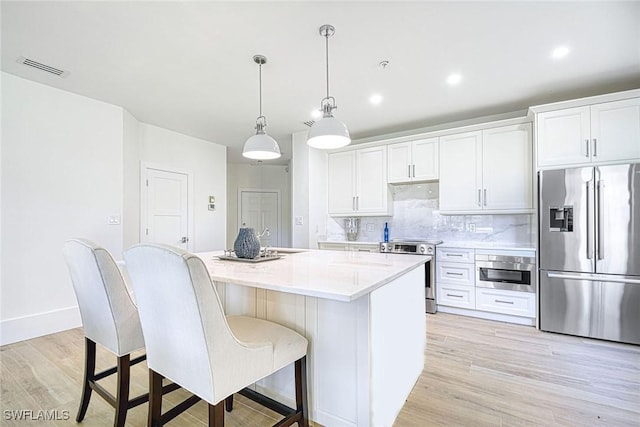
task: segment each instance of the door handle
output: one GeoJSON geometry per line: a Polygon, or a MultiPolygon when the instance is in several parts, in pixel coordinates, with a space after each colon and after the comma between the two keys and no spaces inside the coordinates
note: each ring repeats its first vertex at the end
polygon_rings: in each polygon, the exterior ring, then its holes
{"type": "Polygon", "coordinates": [[[412,167],[412,175],[415,179],[415,164],[413,164],[412,167]]]}
{"type": "Polygon", "coordinates": [[[488,190],[484,189],[483,200],[485,208],[487,205],[487,191],[488,190]]]}
{"type": "Polygon", "coordinates": [[[587,259],[591,260],[593,251],[590,232],[591,228],[591,203],[590,199],[591,189],[590,180],[586,184],[586,244],[586,252],[587,259]]]}
{"type": "Polygon", "coordinates": [[[510,304],[514,304],[514,302],[512,301],[508,301],[495,299],[493,300],[497,303],[510,304]]]}
{"type": "Polygon", "coordinates": [[[446,275],[462,276],[463,276],[463,273],[456,273],[450,272],[446,272],[446,275]]]}
{"type": "Polygon", "coordinates": [[[356,209],[355,200],[355,196],[352,196],[352,210],[355,211],[356,209]]]}
{"type": "Polygon", "coordinates": [[[593,138],[593,156],[596,157],[597,155],[597,138],[593,138]]]}
{"type": "Polygon", "coordinates": [[[570,280],[581,280],[601,282],[621,283],[625,283],[636,284],[640,285],[640,280],[623,278],[607,277],[597,276],[599,277],[588,276],[584,276],[568,274],[552,273],[547,273],[548,278],[552,278],[570,280]]]}
{"type": "Polygon", "coordinates": [[[481,189],[478,189],[478,203],[477,201],[478,206],[481,206],[481,189]]]}
{"type": "Polygon", "coordinates": [[[408,177],[411,178],[411,165],[408,165],[408,177]]]}
{"type": "Polygon", "coordinates": [[[589,155],[589,139],[585,139],[586,149],[586,156],[588,159],[589,155]]]}
{"type": "Polygon", "coordinates": [[[183,236],[180,241],[180,243],[184,243],[183,244],[188,242],[189,240],[189,238],[185,236],[183,236]]]}
{"type": "Polygon", "coordinates": [[[461,295],[451,294],[447,293],[446,295],[450,297],[463,298],[463,296],[461,295]]]}
{"type": "Polygon", "coordinates": [[[602,260],[605,256],[603,224],[604,224],[603,217],[604,216],[602,207],[603,205],[604,181],[599,180],[597,183],[597,201],[596,199],[597,207],[598,224],[597,235],[597,244],[598,260],[602,260]]]}

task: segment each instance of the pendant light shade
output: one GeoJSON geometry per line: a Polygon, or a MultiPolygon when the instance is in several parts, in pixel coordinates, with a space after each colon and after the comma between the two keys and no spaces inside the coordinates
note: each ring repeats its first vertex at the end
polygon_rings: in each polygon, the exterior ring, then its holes
{"type": "Polygon", "coordinates": [[[325,37],[326,57],[326,96],[321,102],[321,109],[323,112],[323,118],[312,125],[308,135],[307,144],[312,147],[322,149],[333,149],[343,147],[350,144],[351,140],[348,129],[345,124],[333,116],[333,110],[337,109],[335,98],[329,95],[329,65],[328,42],[329,37],[335,33],[335,28],[330,25],[322,25],[319,30],[320,35],[325,37]]]}
{"type": "Polygon", "coordinates": [[[242,155],[247,158],[257,160],[270,160],[280,158],[281,154],[279,146],[276,140],[267,134],[265,130],[266,126],[266,119],[262,114],[262,86],[261,71],[262,65],[267,62],[267,58],[262,55],[256,55],[252,58],[259,66],[260,115],[256,120],[256,134],[247,139],[244,145],[242,155]]]}

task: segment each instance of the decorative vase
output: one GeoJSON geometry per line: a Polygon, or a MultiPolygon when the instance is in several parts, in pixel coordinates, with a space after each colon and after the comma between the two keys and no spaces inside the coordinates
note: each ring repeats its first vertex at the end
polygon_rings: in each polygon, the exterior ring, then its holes
{"type": "Polygon", "coordinates": [[[257,237],[253,228],[248,228],[240,227],[238,235],[234,243],[234,251],[237,257],[240,258],[251,259],[257,257],[260,251],[260,242],[257,237]]]}

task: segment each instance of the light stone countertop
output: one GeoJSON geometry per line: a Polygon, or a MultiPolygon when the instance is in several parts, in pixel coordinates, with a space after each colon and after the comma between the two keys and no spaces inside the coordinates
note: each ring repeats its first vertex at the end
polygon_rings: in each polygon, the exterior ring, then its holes
{"type": "Polygon", "coordinates": [[[390,282],[418,266],[431,260],[430,256],[409,256],[405,255],[362,252],[319,250],[308,250],[304,252],[283,254],[283,258],[257,263],[251,263],[238,261],[220,260],[216,257],[222,255],[223,251],[195,253],[203,260],[209,271],[213,281],[230,283],[270,290],[347,302],[355,300],[390,282]]]}
{"type": "Polygon", "coordinates": [[[525,243],[496,242],[464,241],[445,241],[437,247],[446,248],[462,248],[508,250],[531,251],[535,251],[534,245],[525,243]]]}

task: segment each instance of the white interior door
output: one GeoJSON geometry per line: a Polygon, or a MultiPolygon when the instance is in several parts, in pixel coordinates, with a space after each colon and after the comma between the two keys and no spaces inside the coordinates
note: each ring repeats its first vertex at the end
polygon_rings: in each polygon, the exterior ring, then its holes
{"type": "Polygon", "coordinates": [[[279,196],[277,192],[265,191],[252,191],[242,190],[240,200],[241,205],[239,211],[241,214],[239,223],[241,227],[255,228],[256,233],[261,233],[265,228],[269,228],[269,235],[265,234],[260,238],[261,246],[280,247],[279,212],[279,196]]]}
{"type": "Polygon", "coordinates": [[[167,244],[189,250],[189,227],[188,208],[189,204],[188,185],[188,174],[151,168],[145,168],[146,176],[143,191],[147,196],[142,198],[146,201],[146,222],[142,241],[167,244]]]}

